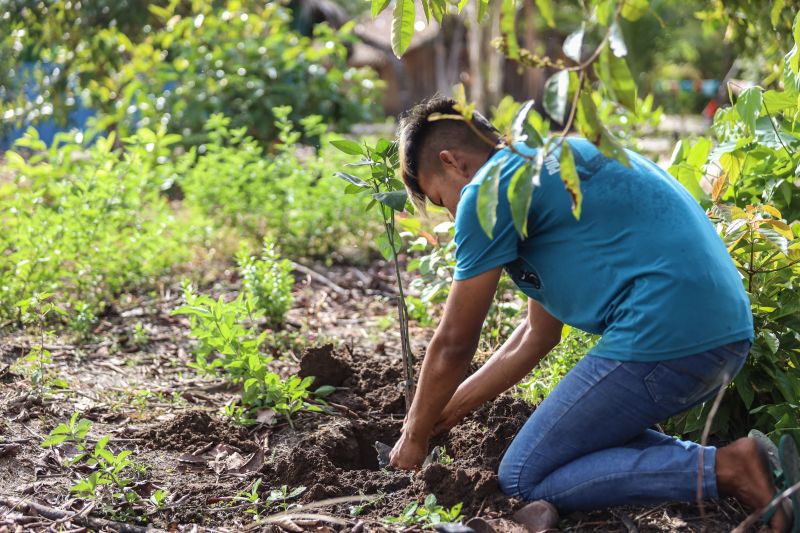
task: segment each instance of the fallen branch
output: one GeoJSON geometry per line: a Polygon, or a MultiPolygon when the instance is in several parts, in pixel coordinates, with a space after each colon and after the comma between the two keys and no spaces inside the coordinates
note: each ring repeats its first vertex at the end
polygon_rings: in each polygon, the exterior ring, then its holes
{"type": "Polygon", "coordinates": [[[108,529],[116,531],[120,533],[142,533],[163,531],[146,526],[141,526],[117,522],[105,519],[88,516],[80,516],[80,513],[76,514],[36,503],[34,502],[11,497],[0,497],[0,504],[7,507],[20,509],[28,513],[34,512],[39,515],[50,520],[63,522],[67,520],[84,527],[97,530],[108,529]]]}
{"type": "Polygon", "coordinates": [[[339,294],[347,295],[348,291],[325,276],[315,271],[310,268],[295,262],[290,262],[293,269],[304,274],[325,285],[339,294]]]}
{"type": "Polygon", "coordinates": [[[273,516],[262,519],[262,523],[276,523],[280,524],[288,521],[290,522],[296,520],[311,520],[332,523],[343,527],[348,525],[348,521],[343,519],[327,515],[304,513],[290,513],[282,516],[273,516]]]}
{"type": "Polygon", "coordinates": [[[698,466],[697,497],[697,503],[699,510],[701,521],[705,522],[706,515],[703,494],[704,468],[704,449],[707,443],[713,421],[716,415],[724,395],[726,389],[729,384],[729,377],[727,373],[723,377],[723,382],[718,391],[708,416],[702,433],[699,451],[698,466]]]}

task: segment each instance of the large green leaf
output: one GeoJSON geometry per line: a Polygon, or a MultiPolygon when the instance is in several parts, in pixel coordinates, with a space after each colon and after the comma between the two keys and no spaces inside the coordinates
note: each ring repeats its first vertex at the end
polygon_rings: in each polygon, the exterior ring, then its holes
{"type": "Polygon", "coordinates": [[[562,145],[560,157],[560,172],[561,178],[570,196],[573,216],[578,220],[580,220],[582,204],[582,195],[579,176],[571,149],[568,143],[565,140],[562,145]]]}
{"type": "Polygon", "coordinates": [[[391,0],[372,0],[371,7],[371,11],[373,19],[376,17],[389,6],[391,0]]]}
{"type": "Polygon", "coordinates": [[[737,113],[741,119],[747,126],[750,133],[754,133],[756,129],[756,122],[760,114],[763,101],[763,94],[761,88],[757,87],[750,87],[741,93],[738,98],[735,106],[737,113]]]}
{"type": "Polygon", "coordinates": [[[479,187],[476,205],[479,222],[485,233],[491,238],[496,221],[496,213],[498,204],[499,182],[500,172],[502,168],[505,158],[492,161],[486,171],[487,175],[479,187]]]}
{"type": "Polygon", "coordinates": [[[563,50],[565,55],[577,63],[581,63],[581,59],[585,29],[585,25],[583,23],[580,28],[569,35],[565,40],[563,44],[563,50]]]}
{"type": "Polygon", "coordinates": [[[369,187],[367,183],[361,179],[351,174],[343,172],[335,172],[334,176],[338,177],[350,183],[350,184],[359,188],[364,188],[369,187]]]}
{"type": "Polygon", "coordinates": [[[490,0],[478,0],[478,6],[477,19],[479,23],[482,22],[488,9],[489,3],[490,0]]]}
{"type": "Polygon", "coordinates": [[[337,148],[339,150],[347,154],[352,155],[365,155],[362,146],[358,143],[354,141],[346,139],[338,139],[330,141],[330,144],[337,148]]]}
{"type": "Polygon", "coordinates": [[[513,60],[519,58],[519,47],[516,34],[517,8],[515,0],[502,0],[501,17],[500,24],[502,33],[505,39],[507,47],[506,55],[513,60]]]}
{"type": "Polygon", "coordinates": [[[800,108],[800,95],[791,93],[784,91],[768,90],[763,93],[763,103],[767,112],[771,114],[782,112],[788,109],[796,108],[800,108]]]}
{"type": "Polygon", "coordinates": [[[553,28],[555,27],[555,23],[553,7],[550,0],[536,0],[536,5],[539,11],[539,13],[545,21],[549,27],[553,28]]]}
{"type": "Polygon", "coordinates": [[[414,4],[414,0],[396,0],[395,6],[393,12],[393,18],[391,32],[391,45],[394,53],[399,59],[404,54],[410,44],[414,31],[414,26],[416,14],[414,4]]]}
{"type": "Polygon", "coordinates": [[[402,238],[396,230],[393,235],[394,248],[385,231],[377,236],[375,242],[379,252],[381,253],[382,257],[388,261],[392,260],[395,253],[399,252],[402,244],[402,238]]]}
{"type": "Polygon", "coordinates": [[[600,55],[596,71],[610,95],[630,110],[636,112],[636,102],[637,88],[624,58],[616,56],[610,48],[605,48],[600,55]]]}
{"type": "Polygon", "coordinates": [[[561,70],[552,76],[546,81],[544,91],[543,105],[545,110],[554,120],[560,124],[564,124],[568,104],[569,84],[569,72],[565,70],[561,70]]]}
{"type": "Polygon", "coordinates": [[[539,147],[543,145],[543,140],[541,136],[534,126],[530,123],[529,118],[530,114],[533,110],[534,100],[527,100],[520,108],[516,114],[512,123],[511,132],[511,137],[513,142],[524,142],[529,146],[533,148],[539,147]]]}
{"type": "Polygon", "coordinates": [[[399,191],[394,191],[375,193],[373,196],[374,199],[383,204],[388,206],[394,210],[400,212],[404,210],[407,198],[407,193],[403,190],[397,190],[399,191]]]}
{"type": "Polygon", "coordinates": [[[507,197],[510,205],[513,223],[517,231],[523,238],[527,237],[527,229],[528,213],[530,208],[534,186],[539,184],[539,178],[540,166],[534,161],[528,160],[518,168],[512,177],[507,193],[507,197]]]}

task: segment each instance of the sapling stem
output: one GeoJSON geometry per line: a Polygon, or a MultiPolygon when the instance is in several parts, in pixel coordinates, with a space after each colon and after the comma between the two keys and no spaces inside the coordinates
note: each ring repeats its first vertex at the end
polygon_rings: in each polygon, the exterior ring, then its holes
{"type": "Polygon", "coordinates": [[[385,205],[380,205],[385,230],[391,250],[399,293],[397,303],[399,324],[401,340],[401,351],[405,373],[405,382],[404,386],[406,410],[410,409],[414,394],[414,361],[409,339],[407,310],[402,280],[400,273],[400,266],[395,243],[395,213],[390,207],[388,217],[385,205]]]}

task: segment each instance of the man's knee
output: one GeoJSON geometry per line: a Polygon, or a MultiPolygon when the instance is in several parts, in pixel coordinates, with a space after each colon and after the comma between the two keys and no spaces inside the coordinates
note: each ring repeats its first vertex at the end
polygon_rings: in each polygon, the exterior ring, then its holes
{"type": "Polygon", "coordinates": [[[513,465],[507,453],[503,458],[498,469],[498,484],[503,493],[510,497],[516,497],[518,498],[522,496],[520,484],[520,472],[519,465],[513,465]]]}

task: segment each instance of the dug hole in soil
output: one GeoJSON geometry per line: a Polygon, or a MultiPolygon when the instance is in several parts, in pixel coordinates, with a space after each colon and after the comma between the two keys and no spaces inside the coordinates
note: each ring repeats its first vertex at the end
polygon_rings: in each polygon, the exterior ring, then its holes
{"type": "Polygon", "coordinates": [[[268,486],[286,485],[308,487],[299,500],[302,504],[342,496],[384,494],[380,501],[365,507],[363,517],[376,518],[399,514],[408,503],[422,501],[429,494],[434,494],[441,505],[449,507],[461,501],[465,517],[481,514],[508,515],[521,504],[503,495],[497,484],[496,471],[503,453],[532,410],[530,405],[506,395],[502,396],[471,414],[448,434],[434,439],[432,445],[442,446],[452,462],[448,464],[432,463],[417,474],[380,468],[374,446],[376,440],[392,446],[400,434],[404,415],[403,374],[401,362],[377,355],[367,357],[351,356],[336,352],[329,345],[309,350],[301,360],[300,376],[316,376],[315,385],[332,385],[340,388],[329,397],[343,415],[334,417],[316,416],[304,417],[294,430],[286,426],[269,435],[268,459],[261,471],[268,486]]]}

